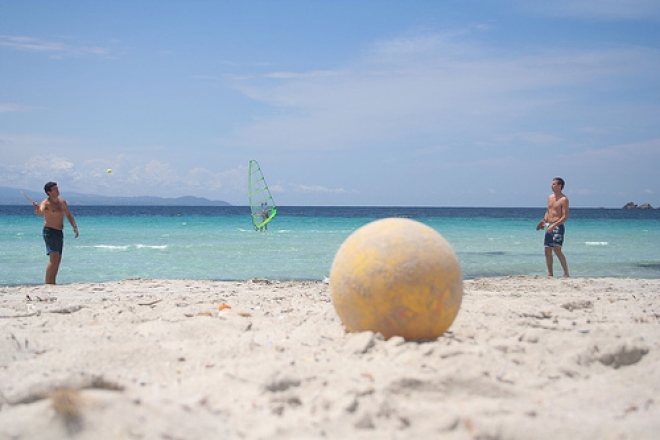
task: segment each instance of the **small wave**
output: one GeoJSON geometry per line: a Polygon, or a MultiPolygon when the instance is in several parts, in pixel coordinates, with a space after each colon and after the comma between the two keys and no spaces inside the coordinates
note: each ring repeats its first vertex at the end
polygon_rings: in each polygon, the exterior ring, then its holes
{"type": "Polygon", "coordinates": [[[650,269],[660,270],[660,262],[646,262],[642,263],[638,263],[637,266],[641,268],[645,268],[650,269]]]}
{"type": "Polygon", "coordinates": [[[126,250],[131,246],[125,245],[126,246],[107,245],[95,245],[94,248],[106,249],[111,250],[126,250]]]}
{"type": "Polygon", "coordinates": [[[169,246],[165,245],[145,245],[141,244],[131,245],[106,245],[103,244],[99,245],[95,245],[90,247],[113,251],[124,251],[128,250],[132,247],[139,249],[165,249],[169,246]]]}
{"type": "Polygon", "coordinates": [[[584,243],[588,246],[604,246],[609,245],[609,242],[593,242],[589,241],[591,242],[586,242],[584,243]]]}

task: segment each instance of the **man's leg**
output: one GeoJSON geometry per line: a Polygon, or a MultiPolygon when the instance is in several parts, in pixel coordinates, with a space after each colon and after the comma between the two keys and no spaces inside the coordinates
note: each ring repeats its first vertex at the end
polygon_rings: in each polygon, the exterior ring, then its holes
{"type": "Polygon", "coordinates": [[[45,281],[46,284],[56,284],[56,278],[61,260],[61,254],[57,252],[51,251],[49,255],[50,259],[47,265],[45,281]]]}
{"type": "Polygon", "coordinates": [[[548,270],[548,276],[552,277],[553,275],[553,263],[552,248],[550,247],[545,247],[544,249],[547,268],[548,270]]]}
{"type": "Polygon", "coordinates": [[[557,256],[562,267],[564,273],[564,277],[569,277],[569,273],[566,259],[564,255],[560,246],[556,246],[555,245],[554,250],[557,256]]]}

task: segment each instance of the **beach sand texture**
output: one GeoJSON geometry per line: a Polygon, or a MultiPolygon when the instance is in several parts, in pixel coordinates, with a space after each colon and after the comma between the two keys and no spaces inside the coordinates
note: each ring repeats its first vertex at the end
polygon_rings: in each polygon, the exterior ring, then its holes
{"type": "Polygon", "coordinates": [[[451,329],[432,343],[404,342],[399,336],[386,340],[369,332],[346,334],[332,304],[328,284],[314,282],[143,280],[52,286],[25,286],[0,288],[0,439],[209,439],[290,439],[294,438],[387,439],[445,438],[450,439],[653,439],[660,434],[660,280],[509,277],[465,281],[462,307],[451,329]]]}

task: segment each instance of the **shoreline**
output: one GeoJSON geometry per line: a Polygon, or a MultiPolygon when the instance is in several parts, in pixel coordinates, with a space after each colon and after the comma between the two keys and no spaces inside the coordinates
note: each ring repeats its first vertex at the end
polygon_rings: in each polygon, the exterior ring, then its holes
{"type": "MultiPolygon", "coordinates": [[[[134,277],[112,280],[87,281],[57,284],[54,286],[70,286],[92,284],[104,284],[119,283],[129,281],[148,281],[171,282],[182,281],[207,283],[248,283],[252,282],[285,283],[298,283],[302,284],[311,283],[320,283],[327,284],[328,278],[327,276],[323,279],[287,279],[265,278],[233,279],[204,279],[182,278],[150,278],[134,277]]],[[[479,280],[520,279],[577,280],[643,280],[660,280],[660,276],[655,277],[597,276],[571,276],[567,278],[560,275],[552,277],[537,274],[535,275],[502,275],[486,276],[464,277],[463,282],[471,282],[479,280]]],[[[32,287],[47,286],[43,283],[21,283],[17,284],[0,284],[0,295],[3,289],[13,289],[23,287],[32,287]]]]}
{"type": "Polygon", "coordinates": [[[654,438],[660,428],[660,279],[512,276],[465,280],[462,306],[450,329],[435,341],[418,343],[395,337],[386,340],[370,332],[346,333],[333,308],[328,285],[320,281],[228,281],[132,279],[110,282],[0,287],[0,437],[18,438],[133,438],[348,438],[414,438],[439,435],[451,439],[496,438],[654,438]]]}

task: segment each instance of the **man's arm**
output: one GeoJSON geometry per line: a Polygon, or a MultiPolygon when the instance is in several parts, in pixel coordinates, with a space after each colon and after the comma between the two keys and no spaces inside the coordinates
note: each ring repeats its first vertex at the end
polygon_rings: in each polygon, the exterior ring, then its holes
{"type": "Polygon", "coordinates": [[[555,223],[556,225],[557,226],[564,223],[568,218],[569,216],[569,202],[567,197],[563,197],[560,204],[561,208],[562,215],[560,219],[555,223]]]}
{"type": "Polygon", "coordinates": [[[75,235],[76,239],[79,235],[78,229],[73,215],[70,211],[66,202],[66,201],[62,200],[63,208],[64,208],[64,212],[69,222],[73,228],[75,235]]]}
{"type": "Polygon", "coordinates": [[[552,196],[549,196],[548,199],[548,208],[547,208],[543,218],[537,225],[536,230],[541,230],[545,228],[545,224],[547,221],[548,214],[551,206],[552,200],[552,196]]]}
{"type": "Polygon", "coordinates": [[[38,204],[35,202],[33,202],[33,205],[35,209],[35,214],[38,216],[40,216],[44,215],[45,208],[46,204],[46,200],[45,200],[40,203],[42,204],[38,204]]]}

